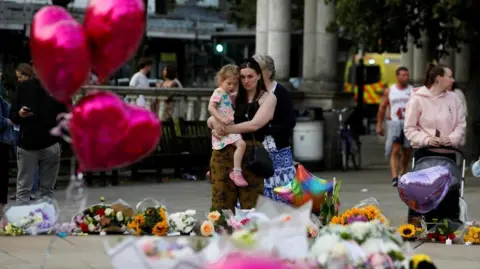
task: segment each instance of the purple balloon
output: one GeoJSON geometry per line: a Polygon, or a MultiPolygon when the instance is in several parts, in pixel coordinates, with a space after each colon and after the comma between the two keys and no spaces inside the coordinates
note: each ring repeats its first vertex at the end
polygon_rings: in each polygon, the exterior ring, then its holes
{"type": "Polygon", "coordinates": [[[435,166],[430,168],[408,173],[401,177],[398,183],[398,190],[400,198],[412,209],[422,214],[426,213],[436,208],[445,197],[453,180],[453,176],[450,170],[442,166],[435,166]]]}

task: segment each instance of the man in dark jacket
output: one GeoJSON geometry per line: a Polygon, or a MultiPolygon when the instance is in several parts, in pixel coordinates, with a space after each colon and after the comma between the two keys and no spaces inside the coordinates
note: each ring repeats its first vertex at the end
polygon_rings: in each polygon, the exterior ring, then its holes
{"type": "Polygon", "coordinates": [[[59,143],[59,138],[51,135],[50,130],[58,124],[56,119],[58,114],[67,111],[66,106],[58,102],[45,91],[38,79],[32,78],[20,83],[17,90],[17,97],[10,110],[10,118],[13,123],[20,126],[20,136],[17,148],[17,158],[18,170],[16,199],[19,205],[30,203],[30,197],[36,171],[38,164],[39,172],[39,198],[53,198],[54,194],[54,187],[58,174],[60,166],[60,161],[61,147],[59,143]]]}

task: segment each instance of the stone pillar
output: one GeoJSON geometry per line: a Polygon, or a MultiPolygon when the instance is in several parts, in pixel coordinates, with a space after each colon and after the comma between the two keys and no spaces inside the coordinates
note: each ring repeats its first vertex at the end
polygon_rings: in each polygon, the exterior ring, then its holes
{"type": "MultiPolygon", "coordinates": [[[[290,60],[291,38],[291,0],[269,0],[268,23],[268,54],[275,60],[276,75],[276,79],[280,81],[288,81],[290,70],[290,60]]],[[[258,2],[257,7],[258,9],[258,2]]],[[[258,12],[257,17],[258,19],[258,12]]]]}
{"type": "Polygon", "coordinates": [[[423,46],[421,48],[415,47],[413,51],[413,82],[415,86],[421,86],[423,83],[427,66],[427,55],[428,51],[427,46],[427,39],[425,36],[422,38],[422,42],[423,46]]]}
{"type": "MultiPolygon", "coordinates": [[[[400,61],[401,66],[406,67],[409,71],[410,75],[413,76],[413,72],[414,50],[414,46],[413,41],[411,37],[409,37],[409,39],[407,43],[407,52],[401,52],[401,57],[400,61]]],[[[412,79],[412,77],[409,78],[412,79]]]]}
{"type": "Polygon", "coordinates": [[[318,90],[323,91],[335,91],[337,87],[336,83],[337,77],[337,46],[338,41],[336,35],[327,32],[326,28],[331,21],[335,19],[335,2],[331,1],[327,6],[323,0],[318,0],[317,3],[316,30],[316,50],[315,69],[316,77],[319,79],[318,90]]]}
{"type": "Polygon", "coordinates": [[[448,67],[453,71],[455,70],[455,52],[453,49],[449,49],[448,51],[449,55],[445,55],[441,58],[439,62],[444,65],[448,67]]]}
{"type": "Polygon", "coordinates": [[[268,42],[269,12],[269,0],[257,0],[256,15],[256,27],[255,54],[268,54],[268,42]]]}
{"type": "Polygon", "coordinates": [[[312,81],[315,79],[316,71],[316,66],[315,62],[316,56],[316,32],[317,10],[317,0],[305,0],[304,5],[304,20],[303,43],[303,58],[302,73],[304,81],[312,81]]]}
{"type": "Polygon", "coordinates": [[[455,54],[454,59],[455,64],[454,77],[457,82],[461,84],[467,83],[470,79],[470,46],[468,45],[463,45],[461,46],[461,50],[460,52],[455,54]]]}

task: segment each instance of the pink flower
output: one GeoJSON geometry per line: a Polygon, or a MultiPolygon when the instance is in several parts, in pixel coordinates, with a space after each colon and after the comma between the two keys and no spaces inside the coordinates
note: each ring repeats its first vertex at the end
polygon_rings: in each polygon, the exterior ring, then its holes
{"type": "Polygon", "coordinates": [[[234,229],[239,229],[243,227],[243,224],[240,222],[236,220],[234,216],[229,216],[231,217],[227,220],[227,224],[234,229]]]}

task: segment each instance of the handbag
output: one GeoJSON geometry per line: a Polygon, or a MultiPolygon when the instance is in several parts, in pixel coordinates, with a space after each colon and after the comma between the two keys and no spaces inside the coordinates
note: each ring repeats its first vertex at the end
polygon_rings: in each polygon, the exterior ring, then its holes
{"type": "MultiPolygon", "coordinates": [[[[274,175],[274,166],[269,154],[263,146],[257,146],[257,143],[253,134],[252,136],[254,143],[250,152],[247,157],[247,161],[244,167],[256,175],[261,177],[268,178],[274,175]]],[[[246,115],[248,120],[250,120],[248,114],[250,108],[249,104],[246,115]]]]}

